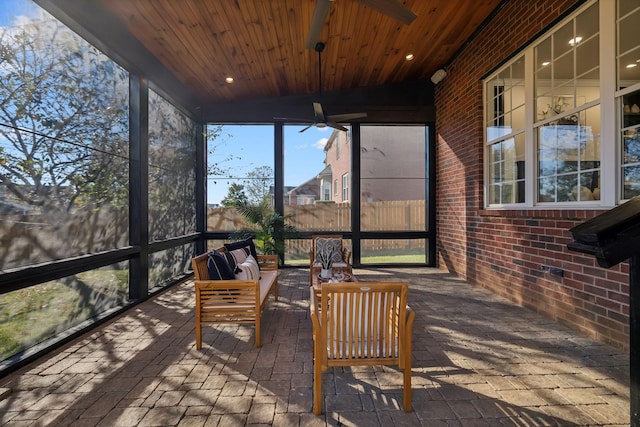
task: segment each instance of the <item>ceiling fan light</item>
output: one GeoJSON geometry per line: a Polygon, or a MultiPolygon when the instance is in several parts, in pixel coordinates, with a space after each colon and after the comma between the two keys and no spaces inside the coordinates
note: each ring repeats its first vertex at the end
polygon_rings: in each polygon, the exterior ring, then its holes
{"type": "Polygon", "coordinates": [[[406,61],[410,61],[414,59],[415,58],[414,54],[410,53],[406,55],[405,58],[406,61]]]}
{"type": "Polygon", "coordinates": [[[582,37],[580,36],[576,36],[576,37],[569,40],[569,44],[570,46],[574,46],[581,42],[582,41],[582,37]]]}
{"type": "Polygon", "coordinates": [[[230,84],[234,82],[234,78],[230,76],[229,76],[225,78],[225,82],[228,84],[230,84]]]}

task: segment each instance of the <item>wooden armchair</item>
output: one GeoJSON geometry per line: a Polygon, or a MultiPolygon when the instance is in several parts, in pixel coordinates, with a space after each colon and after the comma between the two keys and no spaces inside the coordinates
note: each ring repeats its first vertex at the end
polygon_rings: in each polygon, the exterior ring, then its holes
{"type": "Polygon", "coordinates": [[[321,266],[316,254],[317,254],[318,248],[324,245],[333,245],[337,250],[335,250],[333,267],[340,268],[351,267],[351,251],[343,245],[343,235],[313,235],[311,247],[309,252],[310,258],[310,283],[312,283],[313,274],[318,273],[321,266]]]}
{"type": "Polygon", "coordinates": [[[412,404],[411,373],[411,343],[412,329],[415,313],[407,305],[408,284],[401,282],[360,282],[358,283],[341,283],[322,286],[320,295],[311,290],[311,302],[310,307],[313,329],[314,351],[314,414],[320,415],[322,407],[322,380],[321,375],[328,367],[343,366],[396,365],[403,371],[403,407],[406,412],[410,412],[412,404]]]}

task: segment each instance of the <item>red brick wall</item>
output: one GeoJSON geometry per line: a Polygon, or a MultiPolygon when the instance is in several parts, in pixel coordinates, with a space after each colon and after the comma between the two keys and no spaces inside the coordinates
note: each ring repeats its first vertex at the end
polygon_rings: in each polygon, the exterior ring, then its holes
{"type": "Polygon", "coordinates": [[[515,0],[508,3],[471,43],[467,46],[447,69],[447,77],[436,86],[436,112],[437,245],[439,266],[517,303],[567,325],[589,337],[628,350],[628,263],[608,269],[599,267],[593,257],[568,250],[566,244],[572,240],[567,229],[602,212],[590,210],[514,211],[491,211],[483,209],[482,77],[576,2],[572,0],[551,0],[541,1],[515,0]],[[564,276],[560,277],[541,270],[542,265],[564,269],[564,276]]]}

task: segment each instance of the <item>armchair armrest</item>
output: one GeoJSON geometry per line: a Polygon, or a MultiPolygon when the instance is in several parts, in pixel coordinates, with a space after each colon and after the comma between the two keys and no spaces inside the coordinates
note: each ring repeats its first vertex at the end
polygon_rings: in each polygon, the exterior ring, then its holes
{"type": "Polygon", "coordinates": [[[348,248],[344,247],[342,249],[342,256],[343,260],[347,265],[351,265],[351,252],[348,248]]]}
{"type": "Polygon", "coordinates": [[[314,340],[316,337],[316,335],[320,329],[319,319],[318,314],[318,303],[319,305],[318,297],[312,286],[310,288],[310,315],[312,322],[313,330],[312,328],[314,340]]]}

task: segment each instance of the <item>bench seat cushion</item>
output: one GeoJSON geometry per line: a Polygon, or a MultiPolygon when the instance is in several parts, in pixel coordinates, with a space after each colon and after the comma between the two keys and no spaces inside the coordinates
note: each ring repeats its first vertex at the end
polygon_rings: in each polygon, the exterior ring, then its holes
{"type": "Polygon", "coordinates": [[[262,270],[260,274],[261,277],[259,281],[260,293],[260,297],[261,305],[264,304],[272,285],[274,284],[277,278],[278,271],[272,270],[268,271],[262,270]]]}

